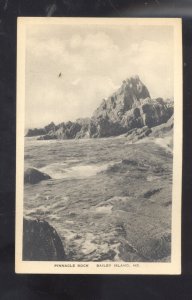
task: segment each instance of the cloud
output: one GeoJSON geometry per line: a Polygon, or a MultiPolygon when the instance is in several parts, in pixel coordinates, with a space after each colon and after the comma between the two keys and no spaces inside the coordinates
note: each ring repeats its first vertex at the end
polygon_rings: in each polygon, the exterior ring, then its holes
{"type": "Polygon", "coordinates": [[[65,34],[60,29],[60,35],[46,32],[38,35],[38,31],[33,32],[32,36],[28,35],[27,41],[26,68],[26,110],[28,126],[38,126],[38,124],[46,125],[50,121],[60,122],[69,120],[73,120],[79,117],[86,117],[91,115],[103,98],[107,97],[120,86],[122,81],[133,74],[138,74],[149,89],[152,97],[162,96],[163,97],[173,96],[173,39],[163,38],[159,41],[158,36],[153,35],[153,39],[131,39],[124,30],[123,41],[115,35],[114,30],[108,31],[93,28],[92,33],[90,27],[88,34],[85,28],[78,33],[70,31],[70,34],[65,34]],[[57,77],[60,72],[62,73],[62,78],[57,77]]]}
{"type": "Polygon", "coordinates": [[[81,82],[81,78],[78,78],[74,80],[74,82],[73,80],[71,84],[75,86],[79,84],[81,82]]]}
{"type": "Polygon", "coordinates": [[[164,43],[162,44],[158,42],[153,42],[145,40],[140,45],[135,53],[132,54],[132,59],[133,67],[138,70],[137,73],[142,74],[145,81],[146,85],[150,86],[150,90],[153,97],[169,97],[173,96],[173,47],[171,43],[164,43]]]}
{"type": "Polygon", "coordinates": [[[78,78],[72,82],[70,86],[63,90],[63,85],[61,80],[57,85],[52,83],[44,82],[38,89],[34,90],[33,95],[35,101],[27,102],[27,111],[30,111],[30,117],[26,120],[31,127],[35,126],[37,120],[40,119],[42,124],[46,124],[54,120],[56,123],[62,122],[68,120],[74,121],[80,117],[90,117],[99,104],[102,99],[107,97],[114,91],[119,87],[114,84],[110,77],[96,76],[87,76],[82,79],[78,78]],[[37,110],[37,103],[39,104],[40,109],[37,110]],[[57,116],[57,120],[55,121],[55,116],[57,116]]]}
{"type": "Polygon", "coordinates": [[[66,51],[65,43],[63,41],[56,39],[52,38],[48,40],[32,38],[27,43],[27,50],[29,53],[29,55],[31,55],[35,57],[36,58],[43,58],[44,55],[49,56],[56,57],[60,57],[64,55],[66,51]]]}
{"type": "Polygon", "coordinates": [[[118,46],[114,44],[114,42],[106,33],[100,32],[95,33],[97,34],[88,34],[85,38],[83,42],[83,45],[84,47],[89,49],[90,50],[97,51],[103,49],[101,50],[110,49],[117,50],[118,48],[118,46]]]}

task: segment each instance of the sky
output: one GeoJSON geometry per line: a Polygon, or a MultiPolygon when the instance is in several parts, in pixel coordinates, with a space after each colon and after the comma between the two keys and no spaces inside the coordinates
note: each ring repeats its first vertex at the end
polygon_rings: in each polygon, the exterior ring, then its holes
{"type": "Polygon", "coordinates": [[[143,26],[139,25],[133,26],[127,25],[123,26],[109,25],[57,25],[36,25],[28,24],[26,32],[25,91],[25,128],[43,127],[52,121],[56,124],[70,120],[74,122],[77,118],[90,117],[94,111],[100,104],[103,98],[110,96],[115,90],[121,86],[122,81],[126,79],[130,76],[138,74],[141,80],[148,88],[152,98],[159,97],[168,98],[173,96],[173,55],[174,51],[173,30],[172,26],[143,26]]]}

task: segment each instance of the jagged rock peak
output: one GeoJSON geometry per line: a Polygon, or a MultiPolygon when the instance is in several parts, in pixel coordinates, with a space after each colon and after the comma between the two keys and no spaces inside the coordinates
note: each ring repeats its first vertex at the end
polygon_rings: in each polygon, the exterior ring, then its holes
{"type": "Polygon", "coordinates": [[[136,98],[136,100],[144,99],[150,97],[150,94],[147,88],[140,79],[141,78],[137,75],[133,75],[125,80],[124,79],[121,86],[119,89],[116,93],[113,94],[118,94],[118,91],[121,92],[125,91],[126,90],[130,90],[128,91],[132,94],[129,96],[132,96],[136,98]]]}
{"type": "Polygon", "coordinates": [[[166,101],[161,98],[152,99],[147,88],[140,79],[138,75],[134,75],[124,80],[119,88],[111,95],[107,99],[103,99],[98,107],[93,114],[91,118],[81,118],[76,120],[76,122],[72,122],[62,123],[56,126],[53,122],[44,128],[40,129],[30,130],[26,136],[31,136],[41,134],[41,136],[37,139],[68,139],[91,138],[115,136],[125,133],[132,129],[141,128],[145,126],[151,128],[166,122],[173,115],[173,100],[166,101]]]}
{"type": "Polygon", "coordinates": [[[112,112],[113,117],[114,121],[118,121],[125,112],[140,104],[140,100],[147,99],[145,98],[150,98],[150,95],[148,90],[146,86],[143,84],[138,75],[134,75],[123,81],[121,87],[109,97],[107,99],[103,99],[102,103],[101,104],[96,110],[92,116],[96,118],[102,116],[106,113],[103,111],[112,112]]]}

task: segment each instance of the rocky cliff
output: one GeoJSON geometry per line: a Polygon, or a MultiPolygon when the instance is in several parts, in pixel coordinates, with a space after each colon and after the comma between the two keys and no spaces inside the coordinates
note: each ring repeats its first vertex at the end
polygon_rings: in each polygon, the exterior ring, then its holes
{"type": "Polygon", "coordinates": [[[104,99],[101,104],[94,113],[92,118],[94,130],[94,136],[100,137],[104,137],[114,135],[118,135],[129,131],[136,128],[141,128],[147,126],[150,128],[166,122],[170,118],[173,113],[173,105],[160,98],[155,99],[151,99],[149,92],[145,85],[141,81],[137,75],[128,79],[124,81],[119,89],[107,99],[104,99]]]}
{"type": "Polygon", "coordinates": [[[54,228],[50,226],[48,222],[39,220],[34,220],[24,219],[23,228],[23,259],[31,261],[50,261],[65,260],[65,254],[64,250],[63,245],[59,236],[54,228]]]}
{"type": "Polygon", "coordinates": [[[123,81],[119,89],[106,99],[103,99],[100,105],[93,114],[91,118],[81,119],[76,120],[76,122],[72,122],[62,123],[56,126],[53,122],[44,128],[31,130],[28,131],[27,136],[32,136],[41,135],[38,139],[63,139],[86,138],[91,138],[115,136],[126,133],[133,129],[142,128],[146,126],[150,128],[167,122],[173,114],[173,103],[170,99],[164,100],[161,98],[151,99],[150,94],[146,86],[142,82],[137,75],[123,81]]]}

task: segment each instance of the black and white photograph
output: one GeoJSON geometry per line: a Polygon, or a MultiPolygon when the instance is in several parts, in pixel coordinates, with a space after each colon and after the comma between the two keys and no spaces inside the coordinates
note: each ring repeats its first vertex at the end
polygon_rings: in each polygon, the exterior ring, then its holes
{"type": "Polygon", "coordinates": [[[181,19],[144,18],[138,19],[115,18],[24,18],[18,18],[17,89],[17,145],[16,208],[16,273],[106,274],[181,274],[181,200],[182,168],[182,61],[181,19]]]}

